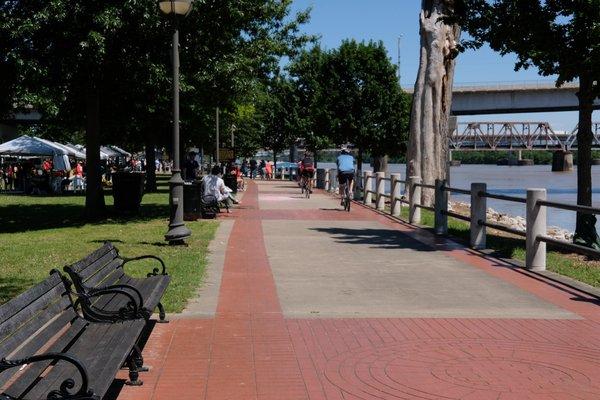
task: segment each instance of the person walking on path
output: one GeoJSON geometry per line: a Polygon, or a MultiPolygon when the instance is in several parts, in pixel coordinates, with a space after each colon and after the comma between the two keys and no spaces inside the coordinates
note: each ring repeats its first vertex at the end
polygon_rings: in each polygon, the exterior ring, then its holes
{"type": "Polygon", "coordinates": [[[265,164],[265,176],[267,180],[271,180],[273,176],[273,167],[271,162],[269,161],[268,160],[265,164]]]}

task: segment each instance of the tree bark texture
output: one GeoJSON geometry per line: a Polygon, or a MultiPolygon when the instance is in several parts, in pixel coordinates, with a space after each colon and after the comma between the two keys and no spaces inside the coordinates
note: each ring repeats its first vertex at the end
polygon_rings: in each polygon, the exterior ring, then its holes
{"type": "MultiPolygon", "coordinates": [[[[453,4],[453,0],[423,0],[420,16],[420,63],[414,90],[411,118],[409,143],[407,151],[407,176],[419,176],[425,184],[433,185],[436,179],[447,179],[448,133],[456,50],[460,34],[459,27],[442,22],[440,18],[447,16],[453,4]]],[[[434,194],[432,189],[422,189],[421,203],[432,207],[434,200],[434,194]]]]}
{"type": "Polygon", "coordinates": [[[387,175],[388,169],[388,157],[389,156],[386,155],[382,156],[374,156],[373,159],[373,171],[374,173],[379,172],[385,172],[387,175]]]}
{"type": "Polygon", "coordinates": [[[104,194],[102,186],[100,162],[100,119],[99,94],[96,88],[91,88],[88,92],[86,100],[86,136],[85,140],[86,144],[86,192],[85,213],[87,218],[93,220],[102,218],[106,216],[104,194]]]}
{"type": "MultiPolygon", "coordinates": [[[[591,152],[593,141],[592,122],[593,104],[595,96],[593,92],[593,82],[590,76],[583,74],[580,77],[580,86],[577,94],[579,102],[579,116],[577,139],[577,180],[578,184],[577,197],[577,204],[587,206],[592,206],[592,200],[591,152]]],[[[581,213],[577,213],[575,239],[576,242],[591,246],[599,240],[595,230],[595,220],[594,216],[581,213]]]]}

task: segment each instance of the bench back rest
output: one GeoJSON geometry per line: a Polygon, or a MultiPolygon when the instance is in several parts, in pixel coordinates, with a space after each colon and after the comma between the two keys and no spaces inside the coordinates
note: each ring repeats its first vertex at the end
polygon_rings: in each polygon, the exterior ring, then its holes
{"type": "MultiPolygon", "coordinates": [[[[69,293],[62,276],[56,271],[52,271],[48,278],[23,293],[0,306],[0,358],[17,359],[27,357],[42,352],[43,348],[65,328],[78,317],[74,309],[69,293]]],[[[0,387],[4,385],[14,374],[18,372],[19,368],[12,368],[0,374],[0,387]]]]}
{"type": "Polygon", "coordinates": [[[86,292],[87,289],[115,284],[123,274],[123,261],[119,256],[118,250],[110,242],[106,242],[103,246],[93,252],[84,258],[71,265],[65,267],[64,270],[68,273],[78,292],[86,292]]]}

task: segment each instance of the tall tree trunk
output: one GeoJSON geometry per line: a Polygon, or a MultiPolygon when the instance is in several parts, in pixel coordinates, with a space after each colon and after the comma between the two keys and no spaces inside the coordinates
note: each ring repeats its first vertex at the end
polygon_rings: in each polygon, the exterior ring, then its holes
{"type": "Polygon", "coordinates": [[[149,137],[145,145],[146,167],[145,187],[145,191],[149,193],[155,192],[157,191],[156,174],[156,155],[155,146],[153,138],[149,137]]]}
{"type": "MultiPolygon", "coordinates": [[[[439,19],[448,15],[454,2],[450,0],[423,0],[420,16],[420,61],[418,74],[414,89],[409,142],[407,154],[407,176],[420,176],[424,183],[433,185],[436,179],[447,179],[448,131],[456,51],[456,45],[461,34],[458,25],[448,25],[439,19]]],[[[429,189],[423,189],[421,203],[429,206],[433,205],[434,193],[429,189]]]]}
{"type": "MultiPolygon", "coordinates": [[[[579,117],[577,139],[577,181],[578,185],[577,190],[577,202],[579,205],[592,206],[592,186],[591,163],[591,150],[593,142],[592,122],[593,104],[595,96],[593,93],[593,82],[590,76],[583,73],[580,77],[580,86],[577,94],[579,102],[579,117]]],[[[598,245],[598,238],[595,228],[596,216],[581,213],[577,213],[576,228],[574,239],[577,243],[589,246],[598,245]]]]}
{"type": "Polygon", "coordinates": [[[100,171],[100,118],[99,95],[98,91],[95,87],[89,89],[86,101],[86,136],[85,140],[86,144],[86,192],[85,213],[87,218],[93,220],[100,219],[106,216],[106,211],[100,171]]]}
{"type": "Polygon", "coordinates": [[[373,159],[373,172],[383,172],[387,173],[388,171],[388,158],[387,154],[382,156],[374,156],[373,159]]]}
{"type": "Polygon", "coordinates": [[[363,152],[361,148],[358,149],[357,160],[357,173],[360,175],[358,176],[362,176],[363,162],[363,152]]]}

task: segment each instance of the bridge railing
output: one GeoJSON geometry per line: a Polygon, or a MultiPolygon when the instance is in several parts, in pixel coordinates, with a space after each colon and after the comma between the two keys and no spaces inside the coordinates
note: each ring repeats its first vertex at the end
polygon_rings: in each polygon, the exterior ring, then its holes
{"type": "MultiPolygon", "coordinates": [[[[448,235],[448,218],[453,218],[470,223],[470,247],[474,249],[485,249],[487,245],[487,228],[493,229],[511,234],[525,239],[526,254],[525,267],[534,270],[546,270],[546,243],[575,253],[600,259],[600,251],[548,236],[547,227],[547,208],[565,210],[595,215],[600,214],[600,208],[548,201],[546,189],[527,189],[526,197],[511,196],[488,192],[486,183],[472,183],[470,189],[450,187],[442,180],[436,180],[434,185],[422,183],[421,178],[414,175],[403,181],[399,172],[387,176],[382,172],[374,173],[366,171],[357,179],[355,199],[361,199],[363,204],[400,219],[404,205],[408,207],[408,223],[418,225],[421,221],[421,210],[425,209],[434,213],[434,232],[438,235],[448,235]],[[487,198],[510,202],[526,204],[526,230],[521,230],[502,224],[489,221],[487,217],[487,198]],[[465,215],[449,210],[449,198],[451,193],[471,196],[469,215],[465,215]],[[433,192],[434,206],[420,204],[422,190],[433,192]]],[[[323,173],[327,180],[326,190],[336,192],[338,188],[334,170],[325,169],[323,173]]]]}

